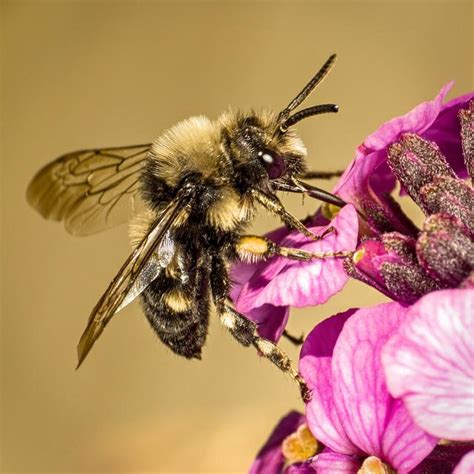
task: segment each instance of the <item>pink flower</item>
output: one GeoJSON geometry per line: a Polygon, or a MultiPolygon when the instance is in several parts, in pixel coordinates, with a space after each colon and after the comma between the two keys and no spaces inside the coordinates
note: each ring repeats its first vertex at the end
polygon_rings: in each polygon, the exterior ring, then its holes
{"type": "MultiPolygon", "coordinates": [[[[326,447],[323,451],[291,467],[295,473],[355,473],[373,463],[404,473],[451,472],[462,474],[473,472],[472,444],[436,445],[439,438],[465,441],[474,439],[474,283],[474,193],[471,186],[461,179],[469,175],[474,180],[474,93],[442,103],[452,84],[447,84],[433,101],[421,104],[407,114],[385,123],[358,148],[356,157],[333,190],[363,213],[366,222],[361,225],[358,250],[343,265],[349,274],[377,288],[396,302],[360,309],[352,309],[332,317],[316,326],[305,341],[300,357],[300,372],[313,393],[306,409],[306,422],[319,443],[326,447]],[[407,193],[427,216],[422,229],[418,229],[405,215],[390,194],[395,188],[396,180],[400,181],[402,194],[407,193]]],[[[235,294],[236,301],[276,340],[281,334],[288,317],[287,306],[323,303],[339,285],[325,285],[325,263],[321,264],[322,287],[310,279],[317,276],[296,265],[290,273],[291,264],[275,261],[239,271],[241,279],[235,294]]],[[[351,215],[345,224],[353,227],[356,215],[351,215]]],[[[288,246],[285,233],[276,235],[288,246]]],[[[346,220],[347,206],[338,214],[346,220]]],[[[344,221],[333,223],[342,232],[344,221]]],[[[355,237],[351,233],[345,250],[355,237]]]]}
{"type": "Polygon", "coordinates": [[[395,189],[395,178],[387,163],[389,146],[398,140],[405,133],[415,134],[425,139],[436,142],[444,156],[458,175],[463,178],[467,176],[466,170],[472,170],[472,156],[468,157],[467,167],[463,162],[463,149],[458,118],[459,111],[468,105],[474,94],[470,93],[455,99],[443,105],[443,101],[454,83],[447,83],[432,101],[422,103],[403,116],[396,117],[385,123],[376,131],[367,137],[357,150],[355,158],[348,167],[333,190],[333,192],[348,202],[352,203],[371,218],[370,224],[379,232],[392,230],[409,232],[414,231],[410,223],[399,217],[396,207],[392,209],[393,204],[387,195],[395,189]],[[376,216],[376,210],[381,210],[382,215],[376,216]]]}
{"type": "Polygon", "coordinates": [[[352,260],[346,260],[346,269],[350,275],[375,287],[393,299],[406,304],[412,304],[425,294],[441,289],[463,287],[473,278],[474,260],[474,192],[471,186],[457,176],[450,163],[460,171],[463,158],[466,168],[474,180],[474,101],[466,102],[470,96],[459,98],[440,108],[440,98],[444,95],[443,91],[435,101],[421,105],[405,116],[395,119],[381,127],[372,137],[372,141],[381,134],[380,146],[384,145],[380,150],[355,159],[349,172],[342,177],[339,190],[357,201],[371,229],[368,238],[361,243],[352,260]],[[371,185],[372,175],[377,178],[377,185],[385,179],[387,165],[406,191],[426,215],[421,231],[415,227],[389,195],[371,185]],[[406,133],[390,144],[390,138],[397,138],[403,123],[405,130],[409,125],[428,136],[439,139],[438,143],[431,142],[416,134],[406,133]],[[367,164],[364,160],[378,165],[370,168],[371,174],[363,166],[367,164]],[[361,175],[354,175],[360,167],[361,175]],[[448,155],[442,154],[443,147],[448,155]]]}
{"type": "Polygon", "coordinates": [[[432,435],[446,439],[461,441],[474,440],[474,289],[460,289],[435,292],[425,296],[409,309],[403,322],[383,349],[382,357],[388,388],[393,397],[402,399],[410,414],[419,426],[432,435]]]}
{"type": "Polygon", "coordinates": [[[298,429],[305,421],[304,416],[296,411],[292,411],[282,418],[274,429],[267,441],[258,454],[249,471],[249,474],[278,474],[282,472],[285,464],[285,458],[282,451],[282,444],[284,440],[298,429]]]}
{"type": "MultiPolygon", "coordinates": [[[[470,280],[473,264],[470,252],[463,249],[474,245],[472,234],[474,226],[474,194],[471,188],[456,176],[474,175],[474,135],[473,131],[474,104],[471,93],[443,104],[444,99],[453,84],[448,83],[433,101],[422,103],[403,116],[392,119],[366,138],[357,150],[356,156],[332,191],[352,204],[365,215],[366,223],[359,236],[356,214],[350,206],[346,206],[331,224],[338,230],[338,238],[329,238],[319,243],[310,242],[298,233],[280,229],[269,235],[278,243],[318,251],[353,250],[356,240],[366,234],[353,259],[345,261],[345,269],[349,275],[375,287],[396,301],[411,304],[429,292],[445,288],[455,288],[470,280]],[[401,182],[403,194],[407,191],[423,210],[428,217],[421,231],[407,218],[390,194],[395,189],[396,179],[401,182]]],[[[280,258],[274,258],[269,261],[256,264],[236,264],[232,273],[235,284],[232,294],[237,309],[258,323],[260,335],[276,341],[281,337],[289,315],[289,305],[300,307],[324,303],[331,296],[341,290],[347,279],[340,260],[332,259],[307,263],[293,262],[280,258]]],[[[321,233],[326,227],[316,226],[311,230],[321,233]]],[[[314,225],[321,222],[320,217],[313,220],[314,225]]]]}
{"type": "Polygon", "coordinates": [[[398,327],[408,311],[396,302],[357,310],[353,309],[330,318],[321,323],[308,335],[301,352],[300,371],[313,393],[311,401],[307,404],[306,415],[308,424],[315,437],[326,446],[326,451],[316,457],[314,463],[318,473],[355,472],[369,456],[375,456],[381,461],[401,473],[408,472],[426,458],[438,440],[424,432],[412,419],[402,401],[391,397],[386,385],[381,360],[381,352],[385,343],[398,327]],[[334,462],[338,467],[338,472],[334,468],[334,462]]]}
{"type": "MultiPolygon", "coordinates": [[[[344,270],[342,259],[332,258],[304,262],[275,257],[267,261],[258,263],[239,263],[234,266],[232,272],[233,286],[231,296],[238,310],[257,323],[260,335],[274,341],[280,338],[287,322],[290,306],[302,307],[310,305],[323,304],[333,295],[341,290],[349,278],[344,270]]],[[[278,229],[267,236],[280,245],[315,252],[351,251],[356,247],[358,235],[357,214],[353,206],[349,205],[343,208],[330,224],[337,230],[320,241],[312,241],[295,230],[291,232],[284,228],[278,229]]],[[[329,226],[316,226],[309,224],[309,228],[313,233],[321,235],[329,226]]]]}

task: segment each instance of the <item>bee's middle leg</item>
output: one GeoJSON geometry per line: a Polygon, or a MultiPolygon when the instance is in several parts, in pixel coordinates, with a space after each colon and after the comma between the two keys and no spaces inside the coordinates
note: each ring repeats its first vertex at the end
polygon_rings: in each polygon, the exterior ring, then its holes
{"type": "Polygon", "coordinates": [[[289,374],[299,385],[301,395],[304,401],[310,400],[310,391],[302,377],[293,367],[290,359],[277,345],[270,341],[259,336],[257,332],[257,328],[255,323],[251,321],[227,304],[223,303],[218,309],[221,323],[225,326],[236,340],[241,344],[246,347],[253,345],[261,354],[272,362],[282,371],[289,374]]]}
{"type": "Polygon", "coordinates": [[[250,235],[243,235],[238,238],[235,244],[235,251],[240,259],[246,261],[252,261],[265,259],[277,255],[291,259],[307,261],[318,259],[335,258],[343,258],[351,255],[351,252],[344,251],[332,252],[309,252],[304,250],[279,246],[266,237],[250,235]]]}

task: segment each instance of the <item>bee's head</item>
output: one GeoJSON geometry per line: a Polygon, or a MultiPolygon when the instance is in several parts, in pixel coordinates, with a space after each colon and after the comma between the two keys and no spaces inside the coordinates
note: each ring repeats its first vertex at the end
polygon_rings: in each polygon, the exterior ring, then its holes
{"type": "Polygon", "coordinates": [[[260,188],[266,191],[271,191],[275,180],[284,179],[290,176],[301,174],[305,169],[306,148],[294,130],[290,129],[281,134],[276,134],[275,131],[279,124],[278,115],[269,110],[258,112],[245,113],[229,111],[223,114],[218,121],[222,124],[222,145],[226,154],[232,160],[234,178],[238,187],[244,192],[251,188],[260,188]]]}
{"type": "Polygon", "coordinates": [[[335,62],[336,56],[332,55],[299,94],[279,114],[269,111],[244,113],[228,111],[219,118],[222,150],[232,164],[232,173],[234,185],[244,194],[250,193],[254,199],[272,212],[278,214],[287,224],[311,237],[311,232],[297,219],[287,212],[275,194],[279,190],[302,193],[306,193],[321,200],[340,206],[346,204],[338,197],[302,182],[298,178],[305,170],[306,149],[295,130],[294,125],[305,118],[319,114],[339,111],[335,104],[326,104],[310,107],[291,114],[308,96],[325,77],[335,62]]]}
{"type": "Polygon", "coordinates": [[[222,124],[221,133],[221,141],[225,153],[232,161],[237,183],[244,190],[258,188],[265,192],[273,192],[282,183],[291,184],[296,177],[305,171],[306,148],[296,132],[294,125],[307,117],[329,112],[338,112],[338,107],[333,104],[318,105],[304,109],[291,115],[292,111],[299,106],[325,77],[334,63],[336,56],[332,55],[318,72],[296,97],[279,113],[268,111],[244,113],[230,111],[223,114],[218,121],[222,124]]]}

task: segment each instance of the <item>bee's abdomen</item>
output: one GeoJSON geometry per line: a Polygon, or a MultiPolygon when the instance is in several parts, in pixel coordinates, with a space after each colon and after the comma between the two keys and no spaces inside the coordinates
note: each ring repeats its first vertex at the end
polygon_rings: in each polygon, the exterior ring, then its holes
{"type": "Polygon", "coordinates": [[[198,275],[187,275],[187,281],[184,285],[180,280],[172,279],[163,274],[152,283],[142,295],[142,300],[146,316],[159,339],[175,353],[188,358],[201,358],[201,352],[208,333],[209,309],[209,299],[206,291],[201,290],[198,275]]]}

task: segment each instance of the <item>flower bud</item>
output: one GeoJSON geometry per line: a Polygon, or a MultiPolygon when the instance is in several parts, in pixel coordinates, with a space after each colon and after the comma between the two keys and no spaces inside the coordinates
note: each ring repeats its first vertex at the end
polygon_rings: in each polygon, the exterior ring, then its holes
{"type": "Polygon", "coordinates": [[[393,299],[406,303],[412,303],[425,294],[439,288],[438,283],[431,278],[418,263],[416,256],[416,240],[398,233],[392,232],[382,236],[380,240],[372,239],[364,241],[359,247],[352,258],[352,268],[346,264],[346,268],[350,275],[375,287],[393,299]]]}
{"type": "Polygon", "coordinates": [[[469,109],[459,111],[459,117],[461,125],[461,137],[464,160],[468,172],[474,185],[474,102],[472,99],[469,103],[469,109]]]}
{"type": "Polygon", "coordinates": [[[423,201],[420,194],[421,188],[433,182],[437,177],[442,176],[449,177],[455,179],[456,177],[437,145],[414,134],[409,133],[402,136],[400,140],[391,145],[389,148],[387,161],[394,174],[411,197],[422,209],[427,215],[428,213],[423,205],[423,201]]]}
{"type": "Polygon", "coordinates": [[[472,231],[474,231],[474,192],[470,186],[465,182],[459,179],[455,179],[448,177],[442,176],[437,178],[431,183],[422,187],[420,191],[420,196],[423,207],[428,215],[440,213],[448,214],[456,217],[466,226],[472,231]]]}
{"type": "Polygon", "coordinates": [[[417,241],[417,254],[420,264],[429,275],[445,286],[457,287],[468,277],[474,268],[474,242],[472,233],[458,218],[445,214],[435,214],[427,219],[424,224],[423,230],[417,241]]]}

